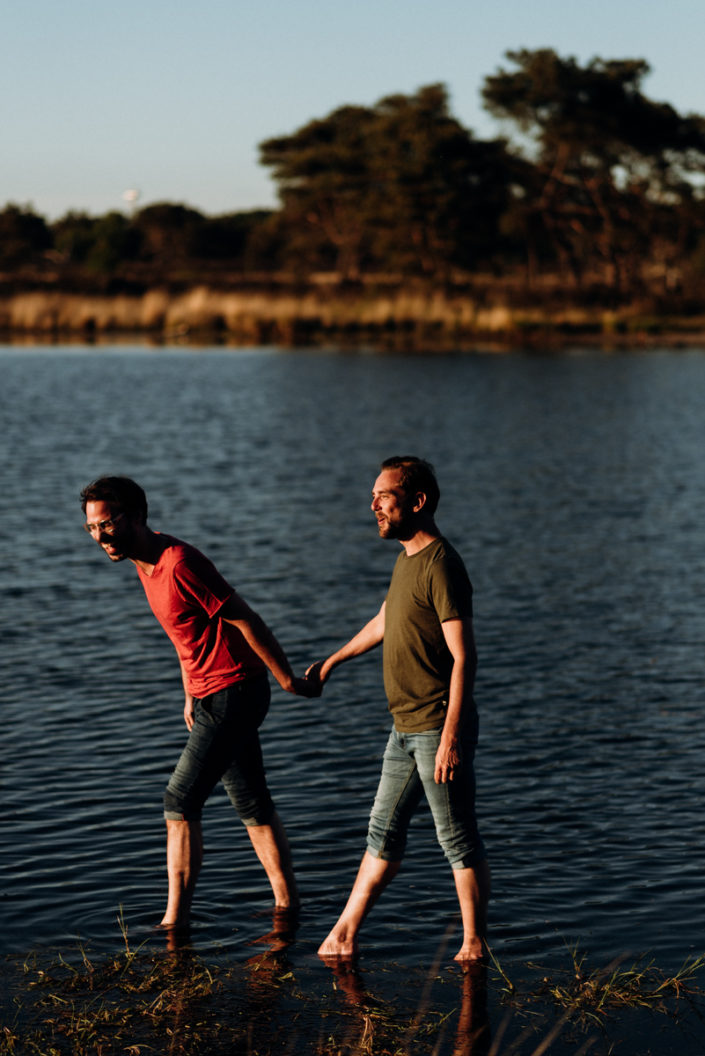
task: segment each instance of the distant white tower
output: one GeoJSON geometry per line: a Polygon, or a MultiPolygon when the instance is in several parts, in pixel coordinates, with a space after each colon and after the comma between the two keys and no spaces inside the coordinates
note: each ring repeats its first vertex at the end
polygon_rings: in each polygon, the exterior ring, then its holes
{"type": "Polygon", "coordinates": [[[140,196],[140,191],[137,189],[127,189],[122,194],[122,198],[128,205],[130,213],[133,213],[140,196]]]}

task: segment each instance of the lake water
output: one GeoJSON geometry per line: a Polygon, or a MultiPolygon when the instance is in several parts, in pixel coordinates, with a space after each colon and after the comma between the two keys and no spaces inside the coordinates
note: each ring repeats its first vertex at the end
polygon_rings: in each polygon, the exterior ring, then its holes
{"type": "MultiPolygon", "coordinates": [[[[368,504],[379,460],[394,453],[420,453],[436,465],[442,492],[438,524],[463,555],[475,587],[481,741],[477,758],[478,812],[493,871],[491,942],[501,962],[560,958],[574,942],[599,964],[623,954],[649,953],[666,971],[705,951],[705,724],[703,720],[703,644],[705,640],[705,351],[690,350],[389,356],[334,350],[112,347],[0,348],[2,513],[1,547],[3,735],[0,745],[3,844],[0,942],[4,953],[85,943],[109,951],[123,942],[115,920],[120,906],[133,935],[148,935],[165,902],[161,793],[185,737],[178,665],[170,644],[152,617],[131,564],[112,567],[83,531],[78,492],[102,472],[127,472],[143,484],[150,500],[150,524],[197,544],[264,617],[300,670],[351,636],[379,608],[398,547],[378,539],[368,504]]],[[[339,668],[320,701],[296,700],[276,689],[262,737],[270,784],[291,839],[304,903],[300,955],[311,956],[341,909],[359,860],[388,725],[378,653],[339,668]]],[[[362,948],[368,959],[411,966],[430,962],[456,908],[452,879],[424,811],[416,820],[404,869],[366,923],[362,948]]],[[[207,854],[194,908],[194,940],[240,954],[262,930],[270,900],[263,877],[223,793],[207,805],[204,821],[207,854]]]]}

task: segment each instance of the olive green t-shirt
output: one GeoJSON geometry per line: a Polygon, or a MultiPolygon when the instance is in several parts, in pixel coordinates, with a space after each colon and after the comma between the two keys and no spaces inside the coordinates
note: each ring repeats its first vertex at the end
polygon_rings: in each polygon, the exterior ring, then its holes
{"type": "Polygon", "coordinates": [[[384,685],[395,727],[399,732],[414,733],[440,728],[444,724],[450,676],[453,661],[444,639],[441,624],[450,619],[472,617],[472,587],[461,557],[442,536],[409,558],[403,550],[394,568],[386,600],[383,651],[384,685]]]}

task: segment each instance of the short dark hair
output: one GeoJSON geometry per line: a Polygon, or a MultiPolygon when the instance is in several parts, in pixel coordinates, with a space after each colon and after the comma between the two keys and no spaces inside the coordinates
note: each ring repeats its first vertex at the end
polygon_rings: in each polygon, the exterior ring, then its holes
{"type": "Polygon", "coordinates": [[[440,490],[436,478],[434,469],[430,462],[415,456],[393,456],[383,461],[380,469],[399,469],[401,476],[401,485],[407,493],[414,494],[418,492],[424,493],[426,497],[425,511],[431,515],[435,513],[440,497],[440,490]]]}
{"type": "Polygon", "coordinates": [[[148,508],[146,496],[142,488],[130,478],[121,476],[102,476],[83,489],[80,496],[82,509],[85,514],[87,502],[106,502],[117,507],[128,515],[132,515],[140,519],[143,524],[147,522],[148,508]]]}

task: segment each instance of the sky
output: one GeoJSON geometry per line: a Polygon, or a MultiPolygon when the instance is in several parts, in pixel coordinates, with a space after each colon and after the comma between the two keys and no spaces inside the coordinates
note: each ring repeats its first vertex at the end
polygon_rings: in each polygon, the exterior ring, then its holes
{"type": "Polygon", "coordinates": [[[592,59],[646,58],[652,71],[642,87],[649,98],[669,103],[682,113],[705,113],[705,78],[702,71],[705,12],[703,0],[489,0],[134,0],[2,0],[0,208],[12,201],[53,220],[72,210],[96,215],[130,208],[124,192],[139,191],[138,207],[161,201],[180,202],[209,215],[277,206],[276,186],[259,160],[258,144],[269,138],[289,133],[345,104],[371,105],[391,93],[411,94],[423,85],[441,82],[448,88],[452,114],[481,139],[507,132],[483,110],[480,93],[485,78],[504,65],[507,50],[549,47],[584,64],[592,59]]]}

